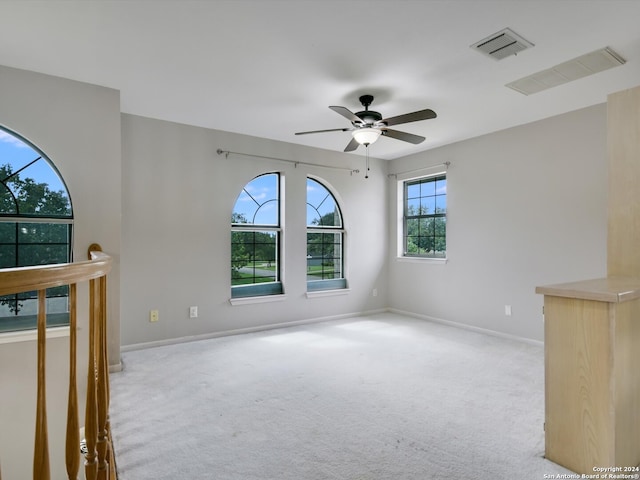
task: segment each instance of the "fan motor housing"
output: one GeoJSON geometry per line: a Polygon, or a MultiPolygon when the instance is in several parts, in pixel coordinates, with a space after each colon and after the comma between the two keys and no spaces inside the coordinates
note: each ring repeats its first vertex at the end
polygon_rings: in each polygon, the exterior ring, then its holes
{"type": "MultiPolygon", "coordinates": [[[[382,116],[379,112],[368,110],[357,112],[356,111],[355,115],[362,120],[365,124],[370,125],[374,124],[382,120],[382,116]]],[[[356,126],[355,122],[351,122],[356,126]]]]}

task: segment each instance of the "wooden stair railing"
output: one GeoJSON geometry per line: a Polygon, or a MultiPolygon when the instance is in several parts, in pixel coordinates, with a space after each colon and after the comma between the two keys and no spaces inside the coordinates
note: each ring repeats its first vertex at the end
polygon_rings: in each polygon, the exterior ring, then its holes
{"type": "Polygon", "coordinates": [[[106,313],[107,297],[107,275],[111,269],[112,258],[103,252],[99,244],[93,244],[88,248],[89,260],[75,263],[4,269],[0,270],[0,296],[32,291],[38,291],[37,336],[37,388],[33,480],[51,480],[49,457],[46,398],[46,289],[69,284],[69,321],[70,335],[69,358],[69,384],[65,460],[68,480],[77,480],[80,461],[80,437],[76,371],[77,337],[77,283],[89,281],[89,347],[86,404],[85,409],[85,436],[88,452],[85,456],[85,480],[117,480],[114,454],[109,421],[109,382],[107,344],[107,317],[106,313]]]}

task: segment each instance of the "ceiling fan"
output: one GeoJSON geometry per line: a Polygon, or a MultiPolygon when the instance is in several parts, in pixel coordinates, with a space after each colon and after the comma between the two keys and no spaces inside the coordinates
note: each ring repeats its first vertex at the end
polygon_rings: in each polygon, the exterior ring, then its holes
{"type": "Polygon", "coordinates": [[[299,135],[339,131],[351,131],[353,138],[343,151],[348,152],[356,150],[359,145],[367,146],[373,143],[382,135],[414,144],[418,144],[425,140],[425,137],[389,128],[391,126],[423,120],[435,118],[436,114],[433,110],[427,109],[383,119],[381,113],[367,109],[375,98],[371,95],[363,95],[358,98],[365,110],[354,113],[345,107],[339,106],[330,106],[329,108],[351,121],[353,127],[300,132],[294,134],[299,135]]]}

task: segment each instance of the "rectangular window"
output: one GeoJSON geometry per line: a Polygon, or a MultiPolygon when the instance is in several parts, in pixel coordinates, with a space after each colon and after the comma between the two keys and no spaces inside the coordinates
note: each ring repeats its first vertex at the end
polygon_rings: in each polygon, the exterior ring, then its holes
{"type": "Polygon", "coordinates": [[[447,202],[447,190],[446,175],[440,175],[405,181],[404,186],[403,230],[404,256],[413,257],[436,258],[446,258],[446,224],[447,202]]]}

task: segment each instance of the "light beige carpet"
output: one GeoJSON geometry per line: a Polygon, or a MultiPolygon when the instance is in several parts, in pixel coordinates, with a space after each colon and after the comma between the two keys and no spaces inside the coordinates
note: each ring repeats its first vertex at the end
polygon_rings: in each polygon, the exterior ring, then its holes
{"type": "Polygon", "coordinates": [[[121,480],[169,479],[264,480],[418,480],[446,478],[542,480],[547,475],[571,472],[544,459],[544,397],[543,348],[392,314],[370,316],[128,352],[123,357],[125,370],[112,376],[111,418],[121,480]]]}

